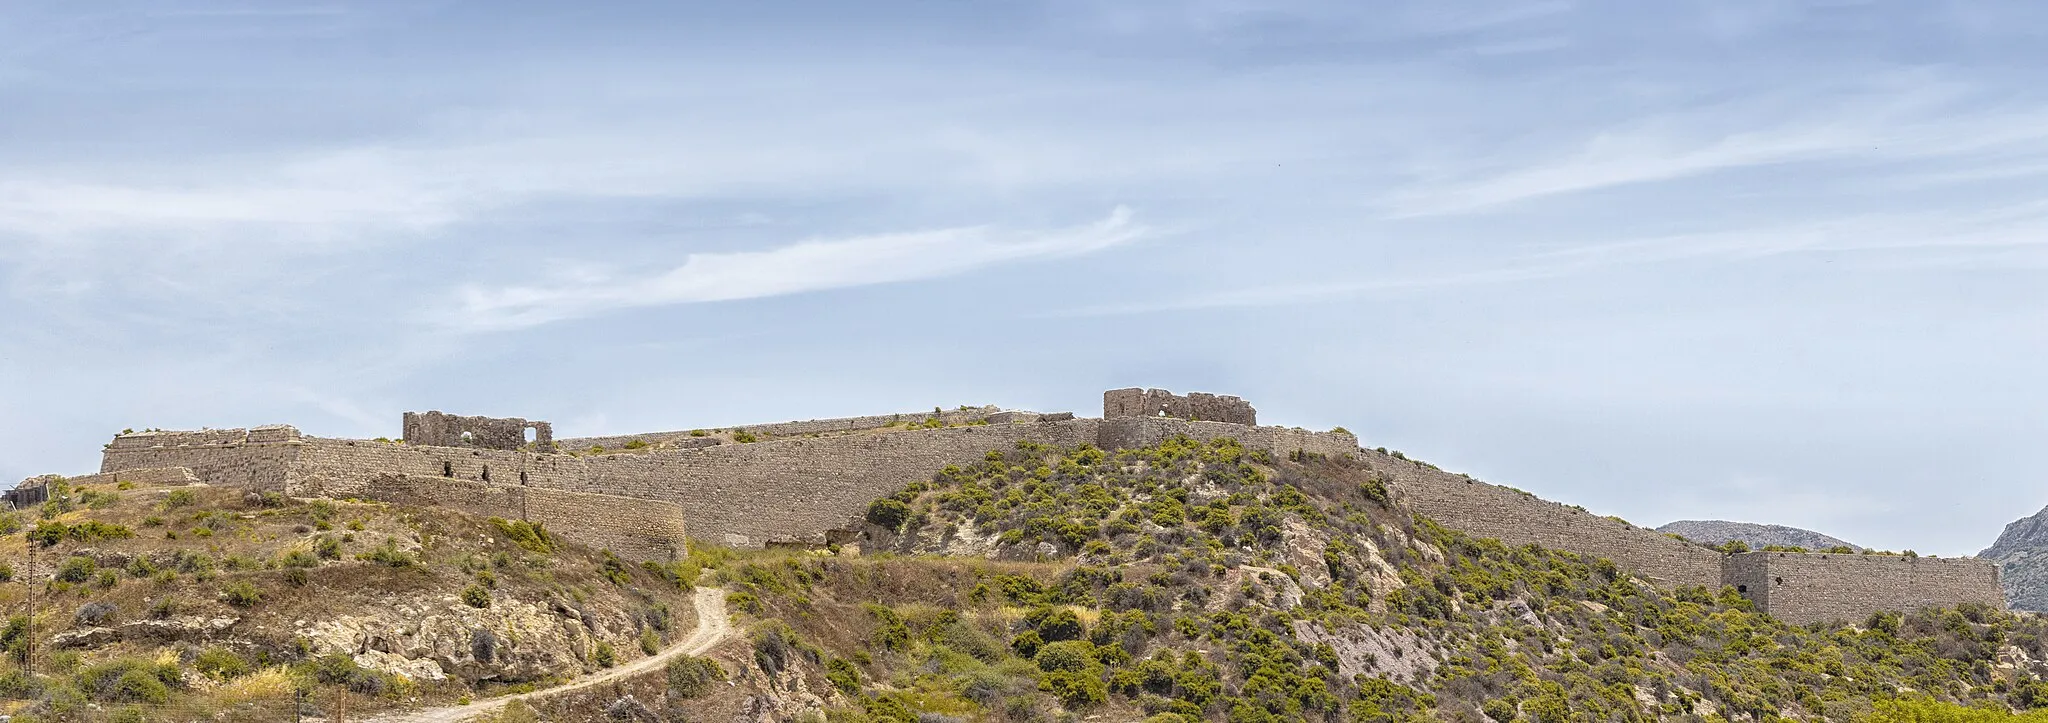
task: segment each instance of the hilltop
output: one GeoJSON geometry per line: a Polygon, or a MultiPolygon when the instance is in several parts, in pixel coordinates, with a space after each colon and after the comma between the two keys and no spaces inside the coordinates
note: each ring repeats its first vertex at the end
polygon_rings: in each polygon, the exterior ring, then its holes
{"type": "Polygon", "coordinates": [[[1738,540],[1754,550],[1769,547],[1794,547],[1809,550],[1822,550],[1844,548],[1860,553],[1864,548],[1822,533],[1788,526],[1716,520],[1680,520],[1655,528],[1660,532],[1679,535],[1689,540],[1716,546],[1738,540]]]}

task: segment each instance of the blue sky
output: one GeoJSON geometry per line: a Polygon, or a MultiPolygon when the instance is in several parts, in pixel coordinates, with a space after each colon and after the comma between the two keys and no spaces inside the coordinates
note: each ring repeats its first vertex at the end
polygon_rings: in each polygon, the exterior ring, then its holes
{"type": "Polygon", "coordinates": [[[1244,395],[1269,423],[1354,429],[1366,442],[1640,523],[1715,517],[1806,526],[1871,546],[1960,555],[1987,546],[2004,523],[2047,504],[2048,376],[2048,85],[2048,9],[2033,3],[1853,2],[1060,2],[663,4],[246,2],[5,4],[0,21],[0,477],[94,470],[99,446],[120,428],[291,424],[327,437],[394,435],[407,408],[551,419],[563,435],[620,433],[983,403],[1095,414],[1104,388],[1149,386],[1244,395]]]}

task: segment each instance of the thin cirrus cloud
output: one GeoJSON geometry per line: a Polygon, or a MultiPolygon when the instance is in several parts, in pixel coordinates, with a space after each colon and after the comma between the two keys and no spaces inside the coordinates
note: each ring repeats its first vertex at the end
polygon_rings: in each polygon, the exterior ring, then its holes
{"type": "Polygon", "coordinates": [[[942,277],[1007,263],[1095,253],[1142,238],[1153,231],[1134,221],[1130,209],[1120,206],[1100,221],[1059,229],[1028,231],[976,226],[810,240],[761,251],[689,254],[680,265],[657,275],[630,279],[597,272],[553,285],[514,286],[495,288],[472,285],[459,289],[460,309],[449,322],[455,327],[473,331],[511,330],[630,308],[740,300],[942,277]]]}
{"type": "Polygon", "coordinates": [[[1895,163],[1969,159],[1980,167],[1986,155],[2034,154],[2048,144],[2048,109],[2038,105],[1961,113],[1977,95],[1967,86],[1919,77],[1900,77],[1835,93],[1842,98],[1825,112],[1783,111],[1793,100],[1778,96],[1737,105],[1693,108],[1605,129],[1581,141],[1573,152],[1489,170],[1477,162],[1446,167],[1448,178],[1389,195],[1384,202],[1391,219],[1483,212],[1531,200],[1631,185],[1664,182],[1739,168],[1844,159],[1867,163],[1895,163]]]}

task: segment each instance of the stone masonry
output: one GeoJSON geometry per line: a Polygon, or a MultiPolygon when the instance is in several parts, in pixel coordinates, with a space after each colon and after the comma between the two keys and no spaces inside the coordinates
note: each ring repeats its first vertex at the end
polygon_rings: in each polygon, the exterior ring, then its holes
{"type": "Polygon", "coordinates": [[[686,553],[686,513],[680,506],[641,499],[498,484],[478,481],[399,474],[384,474],[373,477],[361,490],[366,498],[402,504],[429,505],[453,509],[473,515],[541,523],[552,533],[592,548],[608,549],[630,561],[671,561],[686,553]]]}
{"type": "Polygon", "coordinates": [[[1129,417],[1161,417],[1197,421],[1221,422],[1251,426],[1256,426],[1256,412],[1247,401],[1234,396],[1221,396],[1197,392],[1182,396],[1158,389],[1129,388],[1105,391],[1103,419],[1129,417]]]}
{"type": "Polygon", "coordinates": [[[1881,555],[1763,552],[1725,555],[1712,548],[1668,536],[1654,530],[1540,498],[1525,492],[1448,473],[1422,463],[1361,449],[1363,461],[1386,480],[1414,510],[1446,526],[1471,535],[1517,545],[1534,544],[1608,559],[1666,590],[1680,586],[1735,587],[1762,611],[1789,622],[1858,621],[1877,610],[1911,610],[1926,606],[1980,603],[2004,607],[1996,564],[1975,558],[1941,559],[1881,555]]]}
{"type": "Polygon", "coordinates": [[[1603,557],[1660,587],[1735,585],[1764,611],[1789,621],[1856,620],[1875,610],[1970,602],[2001,603],[1996,566],[1981,560],[1848,555],[1757,553],[1734,556],[1614,519],[1384,453],[1363,450],[1349,433],[1255,426],[1252,406],[1237,397],[1131,388],[1105,392],[1103,419],[976,408],[749,426],[770,436],[760,442],[687,446],[688,431],[564,440],[564,449],[622,445],[634,439],[665,444],[631,453],[571,455],[542,444],[526,446],[525,429],[537,428],[537,442],[550,441],[546,423],[408,412],[404,443],[307,437],[290,427],[123,434],[106,446],[102,472],[184,467],[211,483],[319,494],[430,501],[441,498],[506,517],[515,500],[528,516],[535,500],[548,499],[544,520],[554,529],[581,528],[641,554],[657,555],[686,529],[695,538],[748,548],[787,542],[821,544],[832,531],[853,528],[870,502],[951,464],[969,463],[1021,441],[1063,446],[1093,444],[1109,450],[1149,445],[1182,434],[1204,440],[1226,437],[1276,453],[1306,452],[1355,459],[1381,478],[1416,512],[1467,534],[1603,557]],[[935,418],[951,426],[899,428],[891,424],[935,418]],[[618,537],[642,526],[653,531],[638,543],[618,537]],[[635,511],[638,499],[662,503],[635,511]]]}
{"type": "Polygon", "coordinates": [[[514,450],[530,444],[543,450],[553,446],[551,425],[543,421],[530,421],[518,418],[499,418],[450,415],[435,410],[423,413],[407,412],[403,415],[402,437],[407,444],[450,447],[477,447],[502,450],[514,450]],[[535,433],[532,440],[526,439],[529,428],[535,433]]]}

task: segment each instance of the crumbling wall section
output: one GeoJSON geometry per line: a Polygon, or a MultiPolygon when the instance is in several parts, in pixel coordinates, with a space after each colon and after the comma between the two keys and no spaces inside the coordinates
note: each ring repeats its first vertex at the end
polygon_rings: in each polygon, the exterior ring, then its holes
{"type": "Polygon", "coordinates": [[[1154,445],[1180,434],[1205,442],[1222,437],[1234,438],[1248,448],[1263,449],[1281,456],[1299,450],[1335,458],[1360,453],[1356,438],[1347,432],[1336,431],[1322,432],[1283,427],[1250,427],[1238,424],[1151,417],[1105,418],[1100,422],[1097,445],[1107,450],[1136,448],[1154,445]]]}
{"type": "Polygon", "coordinates": [[[936,417],[943,424],[957,425],[990,420],[991,416],[1002,412],[1000,407],[990,406],[877,415],[705,428],[690,430],[590,437],[566,438],[559,440],[560,448],[567,450],[579,450],[597,446],[615,450],[634,440],[653,444],[663,442],[676,443],[691,439],[692,432],[719,429],[745,430],[758,436],[786,437],[877,429],[904,422],[921,423],[936,417]]]}
{"type": "Polygon", "coordinates": [[[181,486],[203,482],[193,470],[183,467],[166,467],[164,468],[141,468],[112,472],[107,472],[62,478],[64,482],[74,485],[88,485],[130,483],[140,487],[167,486],[181,486]]]}
{"type": "Polygon", "coordinates": [[[631,561],[671,561],[686,552],[686,512],[677,505],[657,501],[430,476],[381,473],[370,478],[361,488],[362,497],[401,504],[442,507],[481,517],[494,517],[542,523],[550,532],[588,547],[609,550],[631,561]]]}
{"type": "Polygon", "coordinates": [[[1729,584],[1744,585],[1748,597],[1763,611],[1792,625],[1819,622],[1859,622],[1877,610],[1911,611],[1926,607],[1978,603],[2003,608],[2005,603],[1995,563],[1975,558],[1938,558],[1867,554],[1753,552],[1731,555],[1727,563],[1729,584]]]}
{"type": "Polygon", "coordinates": [[[305,441],[296,428],[275,425],[248,429],[242,428],[185,432],[146,432],[122,434],[114,438],[103,450],[101,473],[113,473],[156,468],[187,468],[205,483],[259,489],[284,489],[293,475],[305,441]]]}
{"type": "Polygon", "coordinates": [[[1592,514],[1582,509],[1544,500],[1528,493],[1451,474],[1417,462],[1372,451],[1361,452],[1367,465],[1389,483],[1414,510],[1448,527],[1477,537],[1494,538],[1513,545],[1529,544],[1606,558],[1664,588],[1698,584],[1716,590],[1722,585],[1720,552],[1621,521],[1592,514]]]}
{"type": "Polygon", "coordinates": [[[531,421],[520,418],[500,418],[452,415],[436,411],[423,412],[406,412],[403,416],[402,437],[406,444],[451,447],[473,447],[501,450],[516,450],[529,446],[539,449],[550,449],[553,444],[551,425],[543,421],[531,421]],[[527,430],[534,430],[534,439],[528,440],[527,430]]]}
{"type": "Polygon", "coordinates": [[[424,446],[377,441],[316,438],[306,437],[291,485],[293,495],[357,496],[363,494],[363,487],[373,476],[383,473],[516,485],[530,484],[558,488],[577,488],[586,473],[584,459],[569,455],[472,448],[424,446]]]}
{"type": "Polygon", "coordinates": [[[1104,391],[1103,419],[1126,417],[1162,417],[1198,421],[1222,422],[1252,426],[1256,425],[1256,412],[1248,402],[1235,396],[1217,395],[1196,392],[1183,396],[1159,389],[1126,388],[1104,391]]]}

